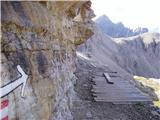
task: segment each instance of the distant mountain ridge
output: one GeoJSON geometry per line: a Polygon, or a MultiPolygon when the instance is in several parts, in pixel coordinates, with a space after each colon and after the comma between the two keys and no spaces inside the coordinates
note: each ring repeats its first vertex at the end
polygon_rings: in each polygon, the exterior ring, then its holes
{"type": "Polygon", "coordinates": [[[96,22],[105,33],[114,38],[124,37],[128,37],[137,35],[148,32],[148,28],[140,28],[142,27],[137,28],[134,30],[124,26],[122,22],[117,23],[113,23],[106,15],[104,15],[100,16],[99,18],[97,18],[95,22],[96,22]]]}

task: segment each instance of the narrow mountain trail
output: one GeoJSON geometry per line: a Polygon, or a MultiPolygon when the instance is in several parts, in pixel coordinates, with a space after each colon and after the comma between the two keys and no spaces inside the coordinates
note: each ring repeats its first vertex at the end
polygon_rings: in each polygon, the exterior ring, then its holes
{"type": "MultiPolygon", "coordinates": [[[[77,68],[75,74],[77,76],[77,80],[75,84],[75,89],[77,96],[78,97],[74,100],[73,105],[72,114],[74,118],[74,120],[159,120],[160,118],[159,116],[155,115],[153,115],[151,111],[154,110],[148,103],[126,104],[122,104],[124,105],[118,104],[114,104],[107,102],[96,102],[94,101],[92,91],[91,93],[92,85],[94,84],[92,80],[93,79],[91,74],[92,74],[91,70],[99,69],[92,65],[81,59],[78,59],[76,66],[77,68]]],[[[102,71],[105,68],[101,67],[100,67],[102,71]]]]}

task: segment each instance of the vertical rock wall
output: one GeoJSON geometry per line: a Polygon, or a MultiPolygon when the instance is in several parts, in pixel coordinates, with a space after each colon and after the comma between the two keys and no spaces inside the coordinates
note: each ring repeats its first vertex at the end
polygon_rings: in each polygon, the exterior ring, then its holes
{"type": "Polygon", "coordinates": [[[75,61],[76,57],[75,50],[76,46],[82,43],[90,37],[94,33],[91,31],[92,25],[91,19],[94,15],[93,12],[90,8],[91,2],[87,1],[70,2],[64,2],[2,2],[2,15],[1,13],[2,21],[1,51],[1,89],[4,89],[7,85],[12,84],[15,80],[19,80],[20,75],[17,70],[17,65],[20,65],[28,77],[24,92],[24,97],[21,96],[21,89],[23,85],[21,84],[15,89],[1,97],[1,101],[8,99],[9,101],[8,112],[8,116],[10,120],[47,120],[49,119],[62,120],[72,119],[72,116],[70,112],[70,108],[72,103],[72,98],[74,94],[73,88],[73,84],[75,77],[73,73],[75,70],[75,61]]]}

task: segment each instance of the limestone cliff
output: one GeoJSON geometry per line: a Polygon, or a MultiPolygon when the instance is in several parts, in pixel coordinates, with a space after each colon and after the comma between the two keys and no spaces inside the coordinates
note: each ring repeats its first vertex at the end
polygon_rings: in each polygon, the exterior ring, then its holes
{"type": "Polygon", "coordinates": [[[1,50],[1,89],[2,89],[16,80],[20,75],[17,70],[17,65],[20,65],[24,71],[28,75],[28,79],[25,88],[24,94],[24,98],[21,97],[21,84],[14,89],[9,93],[4,96],[2,96],[1,101],[8,99],[9,101],[8,112],[8,116],[10,120],[20,119],[21,120],[55,120],[72,119],[72,116],[70,110],[72,103],[72,97],[74,96],[73,85],[75,78],[73,73],[75,69],[75,52],[76,46],[82,43],[90,37],[94,33],[91,31],[92,23],[91,19],[94,15],[93,11],[90,9],[91,3],[90,1],[60,1],[58,2],[2,2],[2,10],[1,15],[2,19],[1,50]]]}

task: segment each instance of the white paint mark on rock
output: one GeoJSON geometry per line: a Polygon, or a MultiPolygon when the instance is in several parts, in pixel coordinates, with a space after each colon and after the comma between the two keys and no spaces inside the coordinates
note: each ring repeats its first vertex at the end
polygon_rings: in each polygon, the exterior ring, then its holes
{"type": "Polygon", "coordinates": [[[17,79],[13,81],[12,81],[6,85],[0,88],[0,92],[1,92],[0,96],[1,98],[7,95],[12,92],[18,87],[22,85],[21,93],[21,97],[24,97],[24,93],[25,87],[28,77],[27,73],[26,75],[25,73],[21,67],[20,65],[17,66],[18,72],[19,72],[21,76],[17,79]]]}

